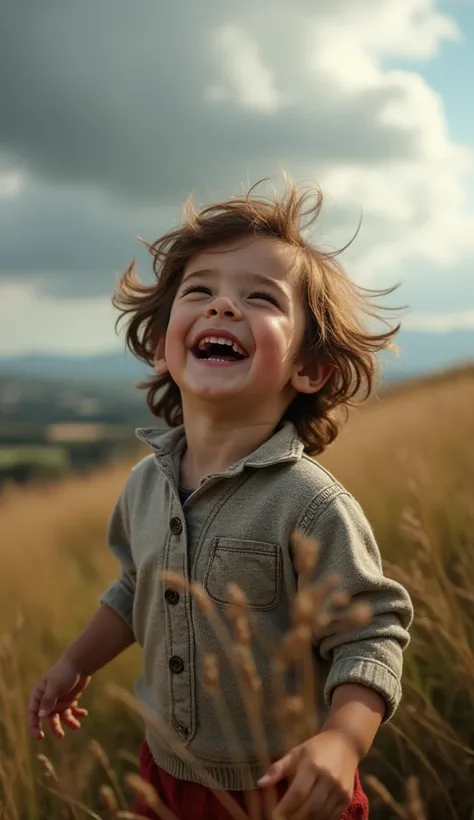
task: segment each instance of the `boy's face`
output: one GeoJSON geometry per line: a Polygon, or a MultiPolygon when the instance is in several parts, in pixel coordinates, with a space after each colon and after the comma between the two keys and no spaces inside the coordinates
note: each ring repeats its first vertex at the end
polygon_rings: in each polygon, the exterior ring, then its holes
{"type": "Polygon", "coordinates": [[[321,385],[313,389],[314,378],[303,372],[303,364],[299,357],[305,328],[305,318],[300,289],[292,270],[288,249],[278,240],[270,238],[246,238],[198,255],[189,261],[173,304],[165,339],[158,346],[155,364],[158,373],[169,372],[181,391],[184,402],[187,393],[206,400],[250,399],[266,403],[273,400],[282,405],[282,412],[297,392],[315,392],[321,385]]]}

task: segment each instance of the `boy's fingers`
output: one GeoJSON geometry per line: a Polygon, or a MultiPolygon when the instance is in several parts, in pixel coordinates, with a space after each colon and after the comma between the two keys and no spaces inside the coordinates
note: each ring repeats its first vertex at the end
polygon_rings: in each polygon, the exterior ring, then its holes
{"type": "Polygon", "coordinates": [[[55,712],[56,713],[50,714],[44,718],[44,723],[52,737],[59,739],[62,739],[64,736],[64,731],[61,724],[61,719],[59,713],[55,712]]]}
{"type": "Polygon", "coordinates": [[[75,717],[71,708],[68,708],[63,711],[60,716],[61,721],[69,728],[75,730],[81,728],[80,721],[75,717]]]}
{"type": "Polygon", "coordinates": [[[48,680],[42,697],[38,713],[40,718],[46,717],[53,713],[58,699],[56,686],[52,685],[48,680]]]}
{"type": "Polygon", "coordinates": [[[42,740],[44,736],[43,726],[53,738],[60,739],[64,737],[64,729],[62,723],[70,729],[76,730],[81,727],[81,719],[88,716],[88,710],[78,706],[78,700],[73,697],[66,695],[59,698],[58,685],[53,679],[45,678],[32,690],[28,706],[28,726],[32,737],[36,740],[42,740]]]}
{"type": "Polygon", "coordinates": [[[40,723],[38,718],[35,723],[31,718],[29,721],[29,727],[30,733],[33,739],[39,741],[44,739],[44,733],[41,727],[40,723]]]}
{"type": "Polygon", "coordinates": [[[87,709],[81,707],[73,706],[72,709],[72,713],[76,718],[80,718],[87,717],[89,713],[87,709]]]}
{"type": "Polygon", "coordinates": [[[297,772],[288,789],[278,805],[278,809],[281,815],[285,818],[289,818],[294,816],[299,819],[302,806],[308,799],[315,786],[314,778],[302,768],[297,772]]]}
{"type": "Polygon", "coordinates": [[[31,693],[28,705],[28,727],[33,738],[37,740],[41,740],[44,738],[44,734],[41,728],[39,713],[40,706],[43,695],[43,691],[38,685],[31,693]]]}

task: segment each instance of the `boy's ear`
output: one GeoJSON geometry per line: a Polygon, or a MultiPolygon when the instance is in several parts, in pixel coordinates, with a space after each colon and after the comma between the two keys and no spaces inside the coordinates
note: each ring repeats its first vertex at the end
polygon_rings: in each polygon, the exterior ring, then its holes
{"type": "Polygon", "coordinates": [[[292,375],[291,384],[298,393],[313,394],[319,392],[326,383],[332,374],[334,369],[332,365],[322,363],[317,364],[304,365],[292,375]]]}
{"type": "Polygon", "coordinates": [[[165,339],[163,336],[158,342],[155,350],[154,359],[154,369],[157,375],[163,375],[169,372],[168,366],[166,361],[165,348],[165,339]]]}

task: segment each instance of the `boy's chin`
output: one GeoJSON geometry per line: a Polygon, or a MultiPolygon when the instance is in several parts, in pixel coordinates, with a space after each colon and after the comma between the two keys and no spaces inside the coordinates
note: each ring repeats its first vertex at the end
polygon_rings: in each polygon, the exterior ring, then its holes
{"type": "Polygon", "coordinates": [[[207,384],[205,379],[191,379],[186,381],[180,387],[183,398],[187,396],[194,401],[199,400],[206,402],[224,403],[233,400],[237,400],[247,396],[247,393],[250,399],[251,392],[246,384],[240,383],[238,379],[233,383],[220,383],[209,381],[207,384]]]}
{"type": "Polygon", "coordinates": [[[224,403],[234,399],[234,400],[241,396],[243,391],[238,389],[226,388],[220,388],[216,386],[201,387],[202,386],[188,392],[196,399],[206,402],[210,401],[218,403],[220,402],[224,403]]]}

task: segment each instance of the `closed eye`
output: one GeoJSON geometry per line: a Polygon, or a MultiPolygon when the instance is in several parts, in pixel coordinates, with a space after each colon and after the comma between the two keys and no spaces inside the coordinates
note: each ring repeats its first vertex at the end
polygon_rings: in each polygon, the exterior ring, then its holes
{"type": "Polygon", "coordinates": [[[204,285],[194,284],[187,287],[182,291],[181,296],[183,297],[192,293],[203,293],[207,295],[212,295],[212,292],[210,288],[204,285]]]}
{"type": "Polygon", "coordinates": [[[280,304],[276,298],[272,293],[263,291],[261,292],[254,292],[249,295],[248,299],[259,299],[267,301],[274,305],[278,308],[280,308],[280,304]]]}

